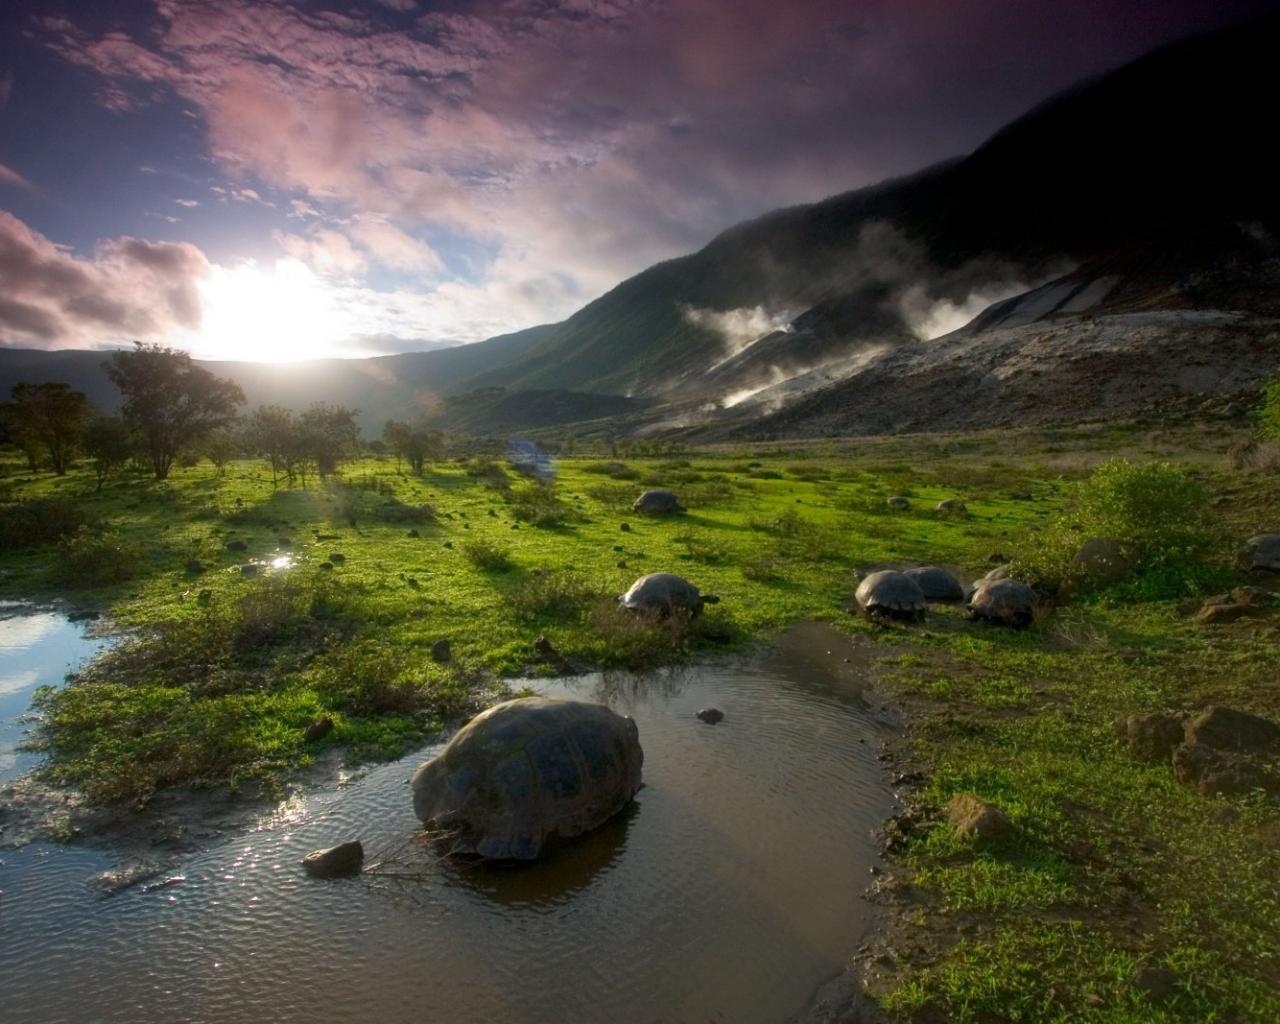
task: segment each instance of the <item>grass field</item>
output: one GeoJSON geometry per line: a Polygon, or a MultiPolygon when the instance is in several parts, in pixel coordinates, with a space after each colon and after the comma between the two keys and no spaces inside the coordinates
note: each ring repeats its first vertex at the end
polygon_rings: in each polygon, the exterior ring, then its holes
{"type": "Polygon", "coordinates": [[[99,798],[143,804],[159,786],[283,778],[330,744],[347,744],[357,757],[394,757],[448,720],[492,699],[503,678],[562,669],[536,654],[533,641],[544,634],[571,668],[641,667],[743,647],[798,619],[821,619],[912,652],[885,656],[880,677],[912,723],[899,756],[921,774],[910,791],[912,826],[897,838],[883,890],[890,921],[867,979],[891,1016],[922,1020],[1277,1021],[1280,1012],[1280,810],[1260,796],[1206,799],[1175,783],[1167,766],[1134,763],[1112,733],[1118,715],[1224,703],[1274,717],[1280,705],[1280,633],[1275,616],[1206,629],[1184,615],[1185,600],[1238,582],[1230,556],[1244,536],[1280,526],[1280,479],[1230,466],[1231,432],[1191,424],[1154,430],[1107,427],[848,441],[690,452],[661,459],[563,458],[554,488],[540,487],[487,460],[436,463],[419,479],[388,458],[349,464],[340,480],[302,490],[275,489],[263,463],[181,469],[164,485],[129,475],[95,490],[91,473],[29,475],[11,460],[0,483],[11,538],[0,558],[0,598],[64,599],[103,609],[128,637],[72,687],[39,698],[52,778],[99,798]],[[1113,457],[1174,462],[1205,485],[1213,545],[1194,574],[1141,576],[1072,598],[1024,632],[968,622],[961,609],[934,609],[923,625],[885,628],[848,614],[856,567],[881,562],[942,563],[978,576],[994,554],[1030,555],[1094,464],[1113,457]],[[723,600],[689,628],[617,615],[614,599],[639,574],[675,570],[723,600]],[[1014,821],[1009,837],[988,845],[956,836],[941,811],[958,791],[999,803],[1014,821]],[[667,519],[638,516],[629,505],[645,485],[674,488],[689,511],[667,519]],[[47,535],[64,515],[90,523],[61,543],[47,535]],[[304,740],[306,726],[327,715],[336,726],[325,738],[304,740]],[[1163,991],[1136,981],[1154,968],[1169,971],[1163,991]],[[937,501],[963,498],[967,515],[937,513],[937,501]],[[430,647],[447,638],[452,659],[433,660],[430,647]],[[891,495],[910,497],[910,510],[889,509],[891,495]]]}

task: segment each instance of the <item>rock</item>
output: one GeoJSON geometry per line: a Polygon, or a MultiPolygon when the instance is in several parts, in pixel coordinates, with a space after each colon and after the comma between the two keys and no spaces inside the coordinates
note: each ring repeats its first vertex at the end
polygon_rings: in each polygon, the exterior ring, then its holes
{"type": "Polygon", "coordinates": [[[212,591],[206,588],[200,591],[197,596],[197,603],[200,605],[208,605],[212,599],[212,591]]]}
{"type": "Polygon", "coordinates": [[[1011,821],[1003,810],[970,794],[962,793],[953,797],[948,806],[948,821],[956,832],[962,836],[974,836],[983,840],[997,840],[1006,836],[1011,828],[1011,821]]]}
{"type": "Polygon", "coordinates": [[[302,864],[308,875],[315,878],[328,879],[358,873],[363,865],[364,851],[361,841],[352,841],[329,848],[314,851],[303,859],[302,864]]]}
{"type": "Polygon", "coordinates": [[[1127,740],[1130,754],[1137,759],[1151,761],[1168,760],[1174,749],[1184,741],[1183,723],[1179,717],[1166,713],[1152,713],[1143,715],[1130,716],[1120,722],[1122,736],[1127,740]]]}
{"type": "Polygon", "coordinates": [[[431,645],[430,652],[432,658],[437,662],[442,663],[448,663],[451,659],[451,647],[449,639],[441,639],[436,641],[431,645]]]}
{"type": "Polygon", "coordinates": [[[1237,566],[1244,571],[1280,572],[1280,533],[1262,533],[1249,538],[1237,553],[1237,566]]]}
{"type": "Polygon", "coordinates": [[[893,496],[887,499],[886,504],[891,508],[902,510],[911,508],[910,500],[904,496],[893,496]]]}
{"type": "Polygon", "coordinates": [[[248,546],[244,540],[234,539],[226,542],[224,546],[227,551],[234,552],[242,552],[246,551],[248,546]]]}
{"type": "Polygon", "coordinates": [[[185,563],[184,569],[187,573],[194,574],[200,574],[204,572],[206,567],[199,559],[191,559],[185,563]]]}
{"type": "Polygon", "coordinates": [[[1152,1000],[1160,1000],[1171,994],[1176,988],[1178,979],[1176,973],[1166,968],[1143,966],[1137,972],[1134,979],[1135,987],[1147,994],[1152,1000]]]}
{"type": "Polygon", "coordinates": [[[250,577],[258,575],[260,568],[260,564],[251,562],[240,566],[240,575],[250,577]]]}
{"type": "Polygon", "coordinates": [[[312,742],[321,739],[327,736],[333,731],[335,723],[331,717],[325,715],[309,724],[304,731],[304,742],[312,742]]]}
{"type": "Polygon", "coordinates": [[[1215,625],[1231,623],[1243,618],[1253,618],[1266,616],[1270,609],[1251,603],[1238,603],[1232,602],[1216,603],[1211,599],[1194,615],[1194,621],[1202,625],[1215,625]]]}
{"type": "Polygon", "coordinates": [[[330,562],[326,561],[319,564],[318,568],[323,571],[331,571],[336,567],[330,562]]]}
{"type": "Polygon", "coordinates": [[[74,623],[89,621],[97,621],[100,617],[100,612],[89,609],[75,609],[67,615],[68,621],[74,623]]]}
{"type": "Polygon", "coordinates": [[[622,522],[620,525],[620,532],[630,532],[630,525],[626,522],[622,522]]]}
{"type": "Polygon", "coordinates": [[[554,659],[559,660],[559,655],[551,641],[545,635],[541,635],[534,641],[534,651],[544,658],[554,659]]]}
{"type": "Polygon", "coordinates": [[[1267,773],[1259,763],[1244,755],[1194,742],[1186,742],[1175,749],[1172,758],[1174,776],[1180,783],[1192,786],[1203,796],[1238,795],[1261,789],[1273,795],[1280,794],[1280,778],[1267,773]]]}
{"type": "Polygon", "coordinates": [[[1007,555],[1001,552],[992,552],[987,559],[988,564],[999,565],[1010,562],[1012,560],[1007,555]]]}
{"type": "Polygon", "coordinates": [[[332,552],[328,557],[328,561],[335,564],[341,564],[345,562],[346,558],[344,554],[337,552],[332,552]]]}
{"type": "Polygon", "coordinates": [[[412,539],[420,538],[420,532],[416,529],[411,529],[407,532],[407,536],[412,539]]]}
{"type": "Polygon", "coordinates": [[[955,498],[940,500],[936,506],[936,511],[957,514],[967,512],[967,506],[961,499],[955,498]]]}
{"type": "Polygon", "coordinates": [[[1105,538],[1095,538],[1085,542],[1072,558],[1072,566],[1082,576],[1095,584],[1108,584],[1116,582],[1130,573],[1136,564],[1135,554],[1128,546],[1119,541],[1105,538]]]}
{"type": "Polygon", "coordinates": [[[293,543],[291,538],[287,536],[281,536],[277,538],[277,544],[280,549],[289,549],[292,547],[293,543]]]}
{"type": "Polygon", "coordinates": [[[1185,737],[1187,742],[1225,750],[1249,753],[1280,753],[1280,725],[1261,717],[1242,711],[1218,705],[1209,705],[1203,713],[1186,726],[1185,737]]]}
{"type": "Polygon", "coordinates": [[[453,542],[447,540],[443,543],[443,547],[450,550],[453,546],[453,542]]]}
{"type": "Polygon", "coordinates": [[[623,569],[627,568],[627,562],[624,560],[618,560],[616,563],[616,568],[623,569]]]}
{"type": "Polygon", "coordinates": [[[702,709],[697,712],[696,717],[705,723],[714,725],[723,720],[725,714],[716,708],[712,707],[702,709]]]}

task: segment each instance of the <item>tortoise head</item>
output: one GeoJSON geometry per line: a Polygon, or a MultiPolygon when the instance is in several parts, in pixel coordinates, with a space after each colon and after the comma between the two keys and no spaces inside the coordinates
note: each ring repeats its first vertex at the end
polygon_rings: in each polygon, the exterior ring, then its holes
{"type": "Polygon", "coordinates": [[[701,596],[701,600],[703,604],[718,604],[721,600],[719,596],[712,594],[706,594],[701,596]]]}

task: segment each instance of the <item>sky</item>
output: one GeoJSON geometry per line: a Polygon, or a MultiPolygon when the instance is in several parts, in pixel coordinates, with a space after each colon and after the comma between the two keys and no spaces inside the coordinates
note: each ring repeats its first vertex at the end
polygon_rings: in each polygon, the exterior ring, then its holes
{"type": "Polygon", "coordinates": [[[560,320],[647,265],[700,248],[722,229],[780,206],[812,201],[970,151],[1002,125],[1064,87],[1119,65],[1166,41],[1276,8],[1263,0],[648,0],[92,0],[5,0],[0,5],[0,347],[101,349],[139,340],[177,345],[205,358],[280,360],[424,350],[560,320]]]}

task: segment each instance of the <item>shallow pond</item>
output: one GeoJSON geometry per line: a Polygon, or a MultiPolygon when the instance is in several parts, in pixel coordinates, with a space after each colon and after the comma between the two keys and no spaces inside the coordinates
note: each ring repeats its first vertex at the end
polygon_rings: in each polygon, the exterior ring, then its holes
{"type": "Polygon", "coordinates": [[[0,1001],[5,1021],[249,1022],[335,1020],[501,1022],[779,1022],[803,1007],[819,984],[838,973],[867,930],[870,910],[862,895],[877,855],[871,831],[893,808],[875,756],[882,727],[857,688],[863,670],[851,645],[818,628],[791,634],[784,648],[750,660],[701,666],[675,675],[611,678],[597,675],[530,685],[543,692],[603,701],[636,719],[645,753],[644,785],[631,809],[602,829],[532,866],[483,868],[442,862],[403,841],[415,828],[407,776],[434,748],[360,775],[342,788],[293,802],[248,833],[189,859],[168,873],[183,880],[100,897],[85,882],[107,863],[91,851],[35,845],[0,854],[0,1001]],[[297,863],[310,849],[357,837],[385,872],[332,882],[308,880],[297,863]],[[723,723],[705,726],[694,713],[711,704],[725,711],[723,723]]]}
{"type": "Polygon", "coordinates": [[[32,695],[40,685],[62,685],[67,673],[92,656],[104,644],[102,639],[87,636],[82,624],[70,622],[64,614],[52,611],[34,611],[24,606],[0,605],[0,783],[13,778],[35,766],[39,760],[39,755],[17,749],[26,738],[26,728],[22,720],[29,709],[32,695]]]}

